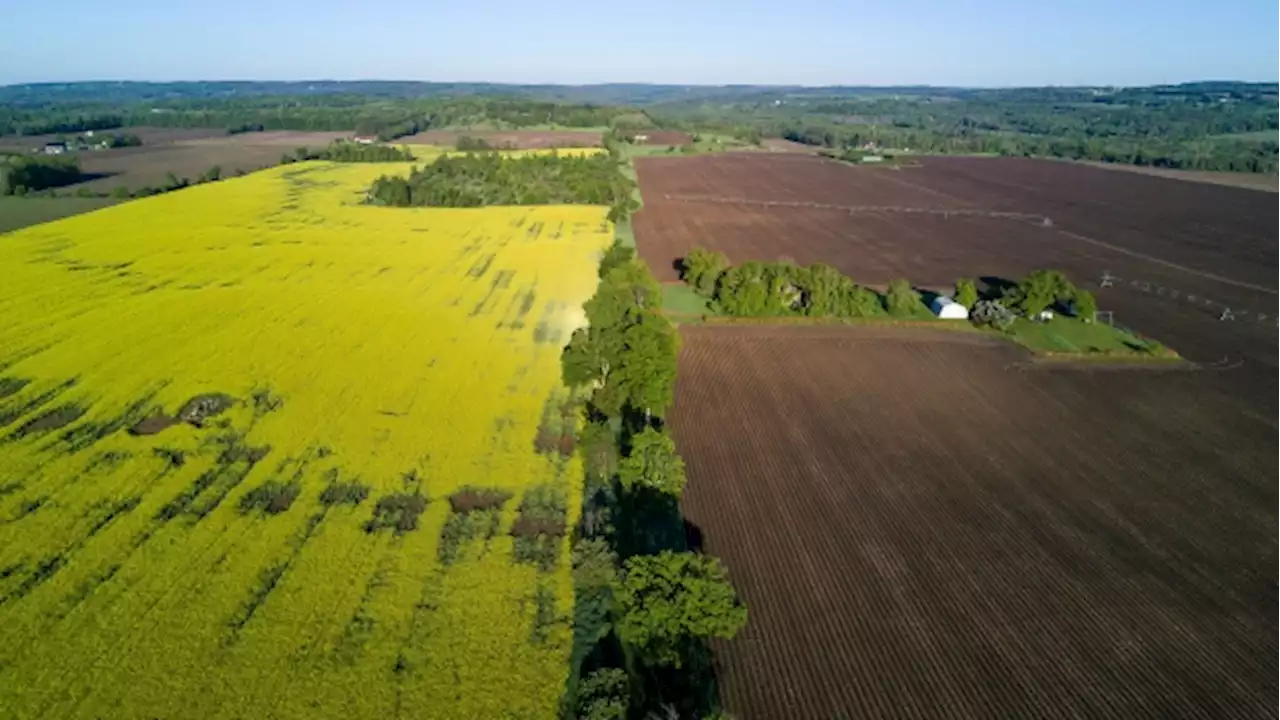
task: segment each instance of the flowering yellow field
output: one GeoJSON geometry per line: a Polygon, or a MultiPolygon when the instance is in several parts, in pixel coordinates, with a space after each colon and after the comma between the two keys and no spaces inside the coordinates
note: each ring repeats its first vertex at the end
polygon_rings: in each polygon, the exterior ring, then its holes
{"type": "Polygon", "coordinates": [[[373,178],[409,166],[303,163],[130,203],[0,236],[0,717],[263,718],[553,717],[566,674],[573,595],[564,542],[554,571],[514,560],[509,529],[525,489],[544,482],[567,490],[572,524],[582,481],[578,460],[534,452],[534,439],[547,398],[559,389],[559,354],[595,285],[596,261],[612,236],[602,207],[395,209],[359,205],[373,178]],[[465,544],[459,561],[447,566],[437,559],[451,492],[469,484],[511,490],[497,533],[465,544]],[[172,415],[195,396],[224,393],[236,402],[219,415],[138,436],[127,429],[159,408],[172,415]],[[365,530],[378,500],[390,493],[420,493],[429,501],[416,530],[365,530]],[[302,488],[284,512],[241,511],[245,496],[270,480],[302,488]],[[322,491],[339,483],[366,484],[370,495],[358,504],[321,502],[322,491]],[[550,590],[555,614],[535,622],[550,590]]]}

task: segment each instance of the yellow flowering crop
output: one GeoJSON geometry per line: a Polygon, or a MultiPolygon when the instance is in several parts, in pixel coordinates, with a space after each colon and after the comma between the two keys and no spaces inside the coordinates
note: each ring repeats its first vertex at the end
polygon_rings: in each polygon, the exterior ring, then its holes
{"type": "Polygon", "coordinates": [[[553,573],[513,561],[509,529],[523,490],[538,483],[562,483],[570,491],[572,524],[582,484],[579,461],[534,452],[534,439],[545,402],[559,387],[559,355],[596,284],[596,260],[613,235],[602,207],[574,206],[468,209],[391,209],[360,205],[365,188],[381,173],[407,172],[409,164],[345,165],[312,161],[133,202],[0,236],[0,714],[7,718],[530,718],[555,716],[567,669],[573,599],[567,548],[553,573]],[[449,493],[467,484],[511,490],[498,534],[469,544],[461,560],[447,568],[436,559],[449,493]],[[171,415],[193,396],[224,392],[238,402],[200,428],[182,422],[154,435],[132,436],[125,427],[158,407],[171,415]],[[416,530],[365,532],[376,501],[385,494],[419,490],[430,500],[416,530]],[[270,480],[301,483],[301,493],[287,511],[274,515],[238,509],[244,495],[270,480]],[[347,481],[369,485],[372,494],[357,506],[319,502],[326,485],[347,481]],[[534,638],[535,590],[540,583],[554,589],[556,622],[534,638]],[[60,408],[71,423],[47,421],[60,408]]]}

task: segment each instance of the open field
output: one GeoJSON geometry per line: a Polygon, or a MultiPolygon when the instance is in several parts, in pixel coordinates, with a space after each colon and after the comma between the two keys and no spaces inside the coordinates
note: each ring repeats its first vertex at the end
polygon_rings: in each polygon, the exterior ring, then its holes
{"type": "MultiPolygon", "coordinates": [[[[146,146],[156,146],[201,139],[228,137],[224,128],[174,128],[152,127],[127,127],[100,131],[95,134],[112,135],[128,134],[138,136],[146,146]]],[[[42,148],[47,143],[57,141],[61,136],[54,134],[23,136],[12,135],[0,136],[0,150],[19,151],[29,151],[42,148]]],[[[70,133],[64,137],[74,137],[81,133],[70,133]]]]}
{"type": "MultiPolygon", "coordinates": [[[[307,132],[281,131],[227,135],[224,130],[213,136],[208,130],[183,130],[161,133],[151,139],[143,132],[143,146],[96,151],[83,151],[69,154],[78,159],[82,171],[95,179],[58,189],[59,193],[73,192],[81,187],[96,192],[106,192],[123,185],[137,191],[141,187],[162,185],[170,173],[179,178],[186,177],[194,179],[215,165],[220,166],[225,177],[240,171],[248,172],[277,164],[283,153],[291,153],[300,146],[319,148],[329,144],[332,140],[351,136],[345,132],[307,132]]],[[[117,132],[133,132],[132,128],[117,132]]]]}
{"type": "Polygon", "coordinates": [[[693,138],[688,132],[669,130],[640,130],[635,133],[633,141],[639,145],[671,145],[675,146],[686,145],[693,143],[693,138]]]}
{"type": "Polygon", "coordinates": [[[1080,164],[1113,170],[1143,174],[1170,179],[1197,182],[1264,191],[1275,193],[1280,191],[1280,176],[1257,173],[1184,170],[1138,166],[1115,163],[1108,163],[1085,161],[1074,161],[1080,164]]]}
{"type": "Polygon", "coordinates": [[[566,543],[554,544],[549,566],[515,560],[509,529],[533,487],[560,494],[567,526],[575,522],[582,475],[580,461],[533,449],[545,403],[560,389],[560,351],[596,284],[595,263],[612,236],[602,207],[391,209],[359,205],[371,180],[386,172],[407,172],[408,164],[341,165],[311,161],[206,184],[23,230],[0,238],[0,265],[8,269],[0,289],[0,418],[0,707],[5,718],[190,717],[421,718],[557,717],[570,653],[573,594],[566,543]],[[500,511],[458,515],[447,496],[467,484],[510,492],[500,511]],[[158,408],[175,415],[185,404],[192,415],[168,429],[160,419],[128,432],[158,408]]]}
{"type": "Polygon", "coordinates": [[[1274,717],[1276,710],[1276,433],[1273,411],[1246,407],[1219,376],[1241,370],[1160,370],[1052,368],[1027,364],[1025,353],[977,334],[882,328],[684,327],[675,412],[670,418],[690,475],[682,506],[709,552],[723,557],[752,614],[740,637],[716,646],[722,693],[730,715],[754,718],[922,717],[1274,717]]]}
{"type": "Polygon", "coordinates": [[[16,229],[94,210],[120,202],[116,199],[93,197],[89,198],[67,197],[47,198],[0,196],[0,233],[10,232],[16,229]]]}
{"type": "Polygon", "coordinates": [[[396,139],[395,143],[438,145],[453,148],[460,137],[469,137],[485,141],[495,148],[505,148],[530,149],[564,147],[601,147],[603,133],[598,131],[552,130],[510,130],[506,131],[490,130],[431,130],[396,139]]]}
{"type": "Polygon", "coordinates": [[[924,287],[946,287],[960,276],[1017,278],[1034,269],[1049,267],[1064,270],[1079,285],[1097,293],[1101,309],[1115,312],[1116,321],[1161,341],[1192,360],[1246,362],[1253,383],[1241,391],[1275,399],[1276,382],[1277,222],[1273,196],[1244,190],[1107,171],[1075,164],[1017,159],[925,157],[919,167],[898,169],[853,167],[822,159],[780,154],[744,153],[684,158],[641,158],[636,161],[645,206],[633,219],[640,253],[661,280],[675,280],[675,261],[695,245],[724,251],[733,262],[790,258],[801,263],[828,262],[865,285],[881,285],[898,276],[924,287]],[[1116,279],[1101,288],[1104,272],[1116,279]]]}

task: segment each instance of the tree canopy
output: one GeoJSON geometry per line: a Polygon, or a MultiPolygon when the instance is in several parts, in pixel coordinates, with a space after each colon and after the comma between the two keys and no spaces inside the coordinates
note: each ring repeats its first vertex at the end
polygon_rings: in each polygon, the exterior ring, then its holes
{"type": "Polygon", "coordinates": [[[619,479],[623,488],[627,490],[642,487],[676,497],[681,496],[686,480],[683,460],[677,455],[674,442],[666,432],[652,428],[645,428],[642,432],[632,438],[630,454],[620,462],[619,479]]]}
{"type": "Polygon", "coordinates": [[[380,205],[415,206],[474,207],[498,205],[588,204],[615,207],[629,205],[633,183],[620,173],[613,158],[603,153],[588,155],[554,153],[512,156],[495,153],[480,153],[440,157],[425,167],[413,169],[408,177],[384,176],[375,181],[368,194],[370,202],[380,205]]]}
{"type": "Polygon", "coordinates": [[[682,650],[689,642],[713,638],[732,638],[746,622],[747,611],[729,582],[727,571],[716,558],[689,552],[665,551],[659,554],[632,557],[624,563],[622,575],[615,589],[619,609],[618,634],[626,642],[636,647],[647,661],[653,664],[680,667],[683,655],[682,650]]]}

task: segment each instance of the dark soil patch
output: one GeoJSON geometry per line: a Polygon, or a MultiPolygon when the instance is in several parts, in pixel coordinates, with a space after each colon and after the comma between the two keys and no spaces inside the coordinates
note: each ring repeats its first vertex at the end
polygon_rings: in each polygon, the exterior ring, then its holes
{"type": "Polygon", "coordinates": [[[177,418],[162,414],[158,414],[144,419],[133,426],[129,431],[133,435],[141,436],[158,434],[160,432],[180,422],[177,418]]]}

